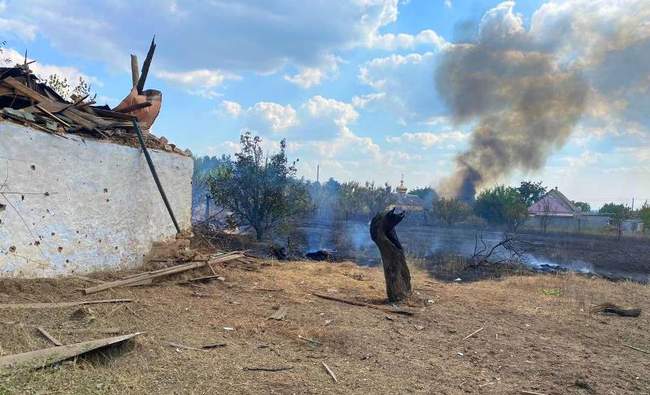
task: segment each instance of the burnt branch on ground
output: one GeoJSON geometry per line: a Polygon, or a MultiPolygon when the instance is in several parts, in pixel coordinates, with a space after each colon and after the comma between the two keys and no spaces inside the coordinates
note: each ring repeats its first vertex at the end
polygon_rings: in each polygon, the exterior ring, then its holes
{"type": "Polygon", "coordinates": [[[519,241],[515,234],[504,234],[502,240],[496,243],[490,247],[484,238],[482,234],[476,233],[474,251],[470,259],[470,266],[477,266],[485,264],[493,264],[519,262],[525,261],[525,254],[522,248],[518,245],[519,241]]]}

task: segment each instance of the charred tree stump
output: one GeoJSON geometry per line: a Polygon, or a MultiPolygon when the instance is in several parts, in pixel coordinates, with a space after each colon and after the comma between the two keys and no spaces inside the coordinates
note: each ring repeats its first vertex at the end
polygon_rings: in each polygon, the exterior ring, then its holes
{"type": "Polygon", "coordinates": [[[395,213],[394,207],[392,210],[379,213],[372,219],[370,226],[370,236],[377,246],[380,252],[383,264],[386,285],[386,289],[389,302],[395,302],[403,300],[408,297],[411,293],[410,273],[405,258],[403,249],[399,241],[394,227],[401,222],[405,215],[404,213],[395,213]]]}

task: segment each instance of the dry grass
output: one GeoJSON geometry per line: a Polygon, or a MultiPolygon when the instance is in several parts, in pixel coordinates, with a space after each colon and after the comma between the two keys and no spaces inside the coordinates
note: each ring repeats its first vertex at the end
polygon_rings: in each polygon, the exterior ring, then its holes
{"type": "MultiPolygon", "coordinates": [[[[376,310],[319,299],[309,295],[314,291],[376,303],[384,298],[383,272],[374,268],[360,268],[353,264],[299,263],[265,265],[258,273],[225,266],[218,270],[227,280],[197,287],[173,285],[168,282],[157,286],[107,291],[97,298],[126,297],[137,299],[129,308],[112,305],[91,306],[92,319],[70,320],[73,309],[26,311],[0,311],[0,354],[4,355],[48,346],[32,326],[41,325],[66,344],[106,336],[107,329],[116,328],[122,333],[147,331],[130,346],[41,371],[22,371],[0,378],[0,393],[363,393],[486,393],[503,394],[529,390],[547,394],[628,393],[650,393],[650,356],[622,345],[627,344],[650,350],[650,287],[632,283],[614,283],[571,275],[524,276],[462,284],[434,282],[422,269],[413,268],[415,295],[408,304],[417,313],[414,317],[390,316],[376,310]],[[623,318],[589,314],[589,307],[606,301],[643,308],[640,318],[623,318]],[[193,346],[223,341],[228,346],[207,351],[178,350],[168,345],[167,341],[193,346]],[[246,372],[245,367],[293,367],[283,372],[246,372]],[[284,321],[267,319],[280,306],[289,307],[284,321]],[[322,365],[323,361],[333,370],[340,382],[335,384],[322,365]],[[298,335],[319,341],[320,346],[298,339],[298,335]],[[464,337],[483,326],[484,330],[463,341],[464,337]],[[194,292],[212,296],[192,297],[194,292]]],[[[70,300],[83,298],[76,289],[86,285],[81,279],[50,280],[0,280],[0,302],[70,300]]]]}

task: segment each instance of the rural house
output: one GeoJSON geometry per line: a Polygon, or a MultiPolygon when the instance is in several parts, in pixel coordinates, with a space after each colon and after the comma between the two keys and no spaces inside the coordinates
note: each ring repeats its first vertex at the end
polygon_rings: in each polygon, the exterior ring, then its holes
{"type": "Polygon", "coordinates": [[[148,129],[158,113],[162,96],[159,91],[142,89],[155,46],[153,42],[140,78],[135,70],[132,91],[118,107],[97,106],[89,99],[80,97],[68,102],[31,73],[27,63],[9,68],[0,68],[0,276],[43,277],[87,271],[98,268],[134,265],[140,263],[154,242],[176,237],[177,231],[191,227],[191,181],[193,162],[190,154],[149,133],[148,129]],[[146,146],[178,226],[173,225],[142,149],[146,146]]]}
{"type": "Polygon", "coordinates": [[[549,228],[562,231],[569,231],[596,230],[605,228],[609,223],[609,216],[586,212],[582,212],[579,207],[575,206],[557,187],[547,192],[543,197],[528,208],[529,219],[527,223],[528,227],[538,227],[544,230],[549,228]]]}

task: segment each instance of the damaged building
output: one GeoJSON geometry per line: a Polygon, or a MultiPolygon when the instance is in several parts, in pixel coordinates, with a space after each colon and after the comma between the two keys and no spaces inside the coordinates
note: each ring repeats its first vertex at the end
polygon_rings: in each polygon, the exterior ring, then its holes
{"type": "Polygon", "coordinates": [[[155,47],[153,42],[140,73],[137,66],[137,58],[132,57],[133,85],[130,94],[116,107],[98,106],[88,96],[67,101],[30,72],[28,63],[9,68],[0,68],[0,276],[43,277],[139,264],[154,243],[175,237],[177,232],[191,227],[191,182],[193,163],[190,151],[182,151],[162,138],[155,137],[149,130],[160,110],[162,95],[159,91],[143,89],[155,47]],[[149,155],[154,168],[150,168],[145,152],[149,155]],[[163,188],[159,190],[153,172],[163,188]]]}

